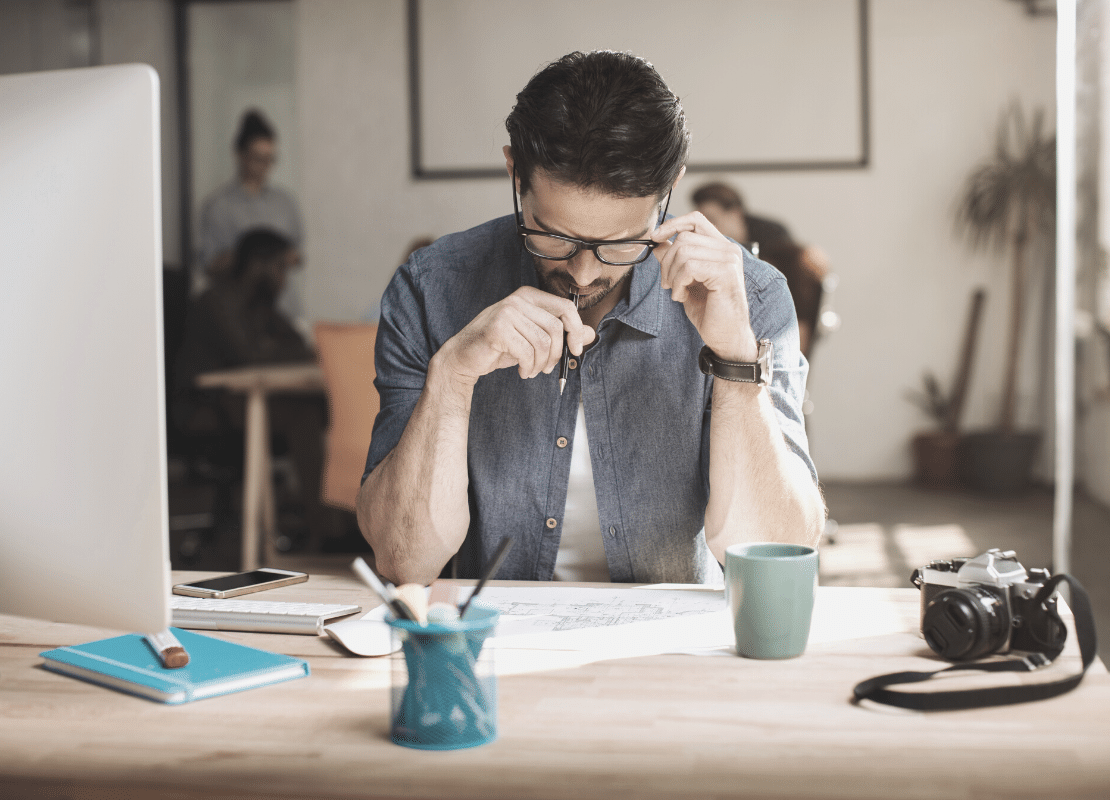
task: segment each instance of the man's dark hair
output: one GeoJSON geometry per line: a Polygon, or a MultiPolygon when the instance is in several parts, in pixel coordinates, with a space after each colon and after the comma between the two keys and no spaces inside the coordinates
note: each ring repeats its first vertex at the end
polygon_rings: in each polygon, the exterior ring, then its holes
{"type": "Polygon", "coordinates": [[[541,169],[555,180],[621,197],[662,197],[669,191],[686,161],[690,138],[681,104],[649,62],[627,53],[609,51],[579,52],[573,52],[542,68],[517,96],[516,104],[506,120],[513,160],[522,193],[528,192],[534,169],[541,169]]]}
{"type": "Polygon", "coordinates": [[[231,274],[237,281],[244,277],[251,262],[255,260],[266,260],[285,254],[293,248],[293,244],[291,240],[282,234],[274,230],[266,228],[254,228],[243,233],[237,241],[234,261],[231,274]]]}
{"type": "Polygon", "coordinates": [[[713,182],[700,186],[692,195],[692,202],[696,206],[709,202],[717,203],[726,210],[737,208],[743,213],[745,209],[741,195],[729,185],[721,182],[713,182]]]}
{"type": "Polygon", "coordinates": [[[244,152],[254,140],[259,139],[276,140],[276,133],[274,128],[261,112],[255,109],[250,109],[243,114],[235,141],[235,150],[240,153],[244,152]]]}

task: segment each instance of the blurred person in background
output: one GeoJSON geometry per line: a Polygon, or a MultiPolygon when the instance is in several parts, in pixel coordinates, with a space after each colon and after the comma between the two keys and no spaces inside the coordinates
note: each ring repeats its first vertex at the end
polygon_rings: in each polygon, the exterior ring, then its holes
{"type": "MultiPolygon", "coordinates": [[[[200,213],[197,260],[193,275],[193,295],[199,295],[214,277],[226,271],[232,264],[236,244],[246,231],[257,228],[268,228],[285,236],[292,244],[292,258],[299,263],[303,236],[301,216],[295,200],[289,192],[269,183],[269,176],[277,158],[277,135],[273,126],[259,110],[245,111],[234,143],[237,169],[235,178],[215,191],[204,201],[200,213]]],[[[303,334],[307,332],[303,295],[303,273],[295,273],[288,282],[278,304],[303,334]]]]}
{"type": "MultiPolygon", "coordinates": [[[[749,213],[739,192],[725,183],[715,182],[702,185],[693,192],[692,202],[696,210],[702,213],[719,232],[741,244],[747,245],[758,244],[760,248],[785,242],[792,243],[793,239],[788,229],[781,222],[749,213]]],[[[760,251],[753,249],[753,253],[758,256],[760,251]]]]}
{"type": "Polygon", "coordinates": [[[732,187],[722,182],[712,182],[701,186],[692,193],[692,203],[723,235],[749,247],[755,255],[774,266],[786,277],[797,315],[801,350],[809,358],[818,323],[824,280],[829,271],[827,259],[820,249],[796,243],[787,228],[780,222],[748,213],[740,193],[732,187]]]}
{"type": "MultiPolygon", "coordinates": [[[[275,231],[259,227],[248,231],[240,238],[229,267],[211,278],[209,287],[190,303],[183,341],[176,360],[171,410],[174,424],[185,434],[240,433],[245,425],[245,402],[243,396],[220,390],[199,389],[194,382],[201,373],[251,365],[314,361],[314,352],[277,304],[290,272],[298,265],[297,252],[291,240],[275,231]]],[[[278,439],[278,448],[289,451],[297,477],[290,505],[298,521],[285,527],[306,526],[304,531],[282,531],[296,541],[298,532],[317,545],[336,534],[337,516],[322,503],[320,495],[327,411],[324,397],[271,394],[267,399],[270,428],[278,439]]]]}

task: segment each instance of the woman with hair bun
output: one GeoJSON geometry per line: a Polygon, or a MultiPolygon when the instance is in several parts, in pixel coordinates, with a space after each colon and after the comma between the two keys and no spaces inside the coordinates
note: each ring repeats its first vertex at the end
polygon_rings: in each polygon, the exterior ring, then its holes
{"type": "MultiPolygon", "coordinates": [[[[258,228],[267,228],[282,234],[293,243],[295,263],[301,260],[302,226],[299,210],[293,197],[287,190],[269,184],[269,175],[277,157],[276,130],[259,109],[248,109],[242,116],[234,144],[237,169],[235,178],[211,194],[203,203],[200,216],[196,266],[193,271],[193,294],[197,295],[210,283],[213,277],[224,272],[232,265],[236,243],[244,232],[258,228]]],[[[293,272],[279,302],[281,310],[298,325],[303,325],[304,312],[301,274],[293,272]]]]}

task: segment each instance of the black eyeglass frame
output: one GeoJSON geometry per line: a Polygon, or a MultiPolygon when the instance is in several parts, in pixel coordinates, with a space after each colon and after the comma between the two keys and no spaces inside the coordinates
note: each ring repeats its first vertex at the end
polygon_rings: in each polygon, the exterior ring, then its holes
{"type": "MultiPolygon", "coordinates": [[[[515,218],[522,245],[529,253],[545,260],[564,261],[572,259],[584,248],[590,250],[598,261],[613,266],[629,266],[646,261],[653,251],[660,243],[652,240],[632,239],[593,241],[587,241],[559,234],[527,228],[523,223],[523,216],[517,200],[516,181],[514,169],[511,183],[515,218]],[[556,239],[573,244],[575,248],[566,256],[553,256],[536,253],[527,246],[528,235],[542,236],[556,239]],[[615,262],[604,259],[598,251],[599,246],[640,244],[646,247],[641,256],[632,261],[615,262]]],[[[662,225],[665,220],[672,191],[668,191],[656,228],[662,225]]]]}

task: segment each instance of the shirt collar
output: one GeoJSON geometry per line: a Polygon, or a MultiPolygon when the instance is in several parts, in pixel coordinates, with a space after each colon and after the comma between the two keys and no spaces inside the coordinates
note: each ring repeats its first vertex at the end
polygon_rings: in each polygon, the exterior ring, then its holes
{"type": "Polygon", "coordinates": [[[662,305],[665,300],[661,286],[661,266],[653,253],[646,261],[634,265],[627,299],[623,298],[610,314],[613,318],[648,335],[656,336],[660,334],[662,323],[662,305]]]}

